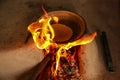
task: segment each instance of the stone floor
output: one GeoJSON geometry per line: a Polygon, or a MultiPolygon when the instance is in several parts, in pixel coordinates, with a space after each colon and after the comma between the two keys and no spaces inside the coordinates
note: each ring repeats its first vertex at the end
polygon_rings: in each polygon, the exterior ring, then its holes
{"type": "MultiPolygon", "coordinates": [[[[0,80],[18,80],[18,77],[24,73],[26,71],[32,68],[33,67],[43,59],[43,56],[42,51],[37,49],[34,44],[31,38],[27,44],[24,43],[25,40],[27,35],[27,26],[32,22],[36,20],[43,14],[41,8],[42,1],[40,0],[11,0],[13,1],[7,0],[0,0],[0,51],[0,80]]],[[[76,13],[82,16],[85,20],[89,31],[92,32],[98,30],[107,32],[107,36],[113,61],[115,69],[115,72],[113,73],[106,71],[102,57],[102,52],[99,46],[100,45],[102,45],[96,41],[88,45],[87,45],[85,53],[88,53],[84,55],[87,66],[86,64],[86,74],[88,78],[88,80],[119,80],[120,78],[120,51],[119,47],[120,43],[120,32],[119,34],[120,28],[120,23],[119,25],[120,19],[120,0],[44,0],[44,5],[47,11],[62,10],[68,10],[76,13]]]]}

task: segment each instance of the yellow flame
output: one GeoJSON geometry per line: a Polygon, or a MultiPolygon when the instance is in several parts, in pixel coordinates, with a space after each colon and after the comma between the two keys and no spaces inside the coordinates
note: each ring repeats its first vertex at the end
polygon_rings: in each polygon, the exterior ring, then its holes
{"type": "Polygon", "coordinates": [[[75,41],[72,42],[69,42],[70,43],[64,44],[60,46],[59,50],[57,51],[57,54],[56,54],[56,68],[54,72],[54,76],[56,76],[57,75],[58,66],[59,66],[60,58],[62,56],[62,54],[66,54],[66,50],[69,50],[71,48],[75,46],[78,46],[78,45],[84,45],[89,43],[92,42],[97,34],[95,31],[95,32],[88,36],[88,35],[86,35],[81,38],[75,41]],[[61,54],[61,53],[63,53],[61,54]]]}
{"type": "Polygon", "coordinates": [[[64,55],[65,54],[67,54],[66,50],[68,50],[73,47],[75,46],[88,44],[89,43],[94,40],[94,39],[97,34],[96,32],[95,32],[88,36],[84,36],[81,38],[75,41],[67,43],[68,44],[58,44],[53,41],[53,40],[55,36],[54,30],[53,29],[50,23],[50,21],[54,21],[54,22],[58,23],[58,17],[53,16],[49,16],[45,10],[43,9],[45,8],[42,8],[45,14],[42,18],[41,16],[41,19],[37,20],[39,21],[34,22],[28,26],[28,30],[32,33],[33,39],[36,45],[39,49],[45,49],[47,54],[48,52],[49,54],[50,50],[49,47],[51,46],[55,48],[59,48],[58,49],[56,53],[56,63],[55,70],[52,69],[52,73],[54,77],[55,76],[57,75],[58,66],[59,68],[60,57],[64,55]]]}
{"type": "Polygon", "coordinates": [[[69,44],[64,45],[64,49],[68,50],[69,49],[72,47],[80,45],[84,45],[89,43],[92,42],[97,34],[95,31],[93,34],[92,32],[92,34],[88,36],[89,35],[85,35],[81,38],[75,41],[71,42],[67,43],[69,44]]]}
{"type": "MultiPolygon", "coordinates": [[[[36,45],[39,49],[47,49],[53,42],[53,40],[55,36],[54,31],[50,23],[51,20],[55,18],[56,19],[58,18],[54,17],[53,18],[49,16],[45,17],[47,16],[43,17],[38,21],[35,22],[28,26],[28,30],[32,33],[33,39],[36,45]]],[[[57,22],[56,20],[55,22],[57,22]]]]}

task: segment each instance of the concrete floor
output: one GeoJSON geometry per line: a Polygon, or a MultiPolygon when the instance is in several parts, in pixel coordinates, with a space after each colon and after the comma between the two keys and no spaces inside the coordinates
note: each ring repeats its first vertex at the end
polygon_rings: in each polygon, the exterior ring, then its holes
{"type": "MultiPolygon", "coordinates": [[[[17,77],[21,75],[26,71],[33,67],[43,59],[43,56],[42,51],[37,49],[34,44],[32,40],[31,38],[28,43],[24,44],[27,34],[27,26],[32,22],[36,20],[43,14],[41,10],[41,5],[40,7],[41,1],[39,0],[11,0],[13,1],[7,0],[0,0],[0,51],[0,80],[17,80],[17,77]]],[[[119,44],[120,38],[120,33],[119,35],[120,27],[120,23],[119,25],[120,19],[120,1],[118,0],[51,0],[53,1],[48,0],[44,0],[45,7],[47,11],[60,10],[67,10],[75,12],[79,14],[85,19],[87,26],[88,30],[91,32],[98,30],[105,31],[107,34],[108,39],[112,57],[115,69],[115,73],[111,73],[107,72],[104,66],[102,57],[101,52],[98,45],[100,44],[95,41],[92,43],[86,46],[85,55],[82,57],[85,57],[86,67],[86,74],[88,78],[88,80],[119,80],[120,78],[120,51],[119,47],[120,43],[119,44]]]]}

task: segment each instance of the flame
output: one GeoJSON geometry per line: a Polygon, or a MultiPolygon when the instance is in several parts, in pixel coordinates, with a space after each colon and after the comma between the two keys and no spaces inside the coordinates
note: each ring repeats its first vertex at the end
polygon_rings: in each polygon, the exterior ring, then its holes
{"type": "Polygon", "coordinates": [[[67,54],[66,50],[68,50],[73,47],[75,46],[88,44],[88,43],[92,42],[97,34],[95,31],[93,34],[92,32],[92,34],[88,36],[89,35],[86,35],[79,39],[75,41],[71,42],[70,42],[66,44],[61,45],[58,51],[57,50],[56,61],[56,68],[54,73],[55,77],[57,74],[58,66],[59,66],[60,58],[62,55],[67,54]]]}
{"type": "Polygon", "coordinates": [[[28,26],[28,30],[32,33],[33,39],[36,45],[39,49],[46,49],[47,52],[47,49],[49,53],[48,47],[53,43],[55,42],[53,40],[55,36],[54,31],[50,23],[51,19],[52,20],[56,22],[58,22],[58,18],[57,17],[53,17],[49,16],[48,15],[44,9],[43,10],[45,14],[42,18],[37,21],[32,23],[32,24],[28,26]]]}
{"type": "Polygon", "coordinates": [[[92,42],[97,34],[96,32],[95,32],[90,35],[86,35],[79,39],[75,41],[64,44],[58,44],[54,42],[56,41],[53,41],[53,40],[55,36],[54,30],[53,29],[50,23],[52,21],[56,22],[57,24],[59,20],[58,17],[54,16],[49,16],[43,7],[42,8],[45,15],[41,17],[38,21],[34,22],[28,26],[28,29],[31,33],[33,37],[33,39],[36,45],[39,49],[45,49],[45,50],[47,54],[50,52],[50,46],[51,46],[58,49],[56,53],[56,65],[54,70],[52,66],[52,72],[53,76],[56,76],[57,74],[58,66],[59,68],[60,57],[64,56],[65,57],[67,53],[66,51],[75,46],[88,44],[88,43],[92,42]]]}

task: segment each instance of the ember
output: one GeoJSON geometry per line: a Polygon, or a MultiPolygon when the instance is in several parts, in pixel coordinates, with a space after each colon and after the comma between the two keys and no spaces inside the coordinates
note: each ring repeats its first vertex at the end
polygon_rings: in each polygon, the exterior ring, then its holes
{"type": "Polygon", "coordinates": [[[53,80],[81,80],[79,57],[78,54],[80,54],[79,49],[80,49],[80,45],[84,45],[89,43],[94,40],[95,36],[96,36],[96,32],[95,32],[90,35],[85,35],[81,38],[71,42],[63,43],[60,44],[55,41],[54,42],[55,35],[56,35],[54,30],[52,26],[54,24],[55,27],[61,27],[56,25],[60,24],[59,23],[59,18],[56,16],[49,16],[45,10],[44,8],[43,10],[45,14],[45,15],[41,17],[38,21],[34,22],[28,26],[28,29],[31,33],[33,37],[33,39],[36,45],[39,49],[44,49],[45,51],[45,56],[50,53],[53,55],[49,64],[49,67],[45,70],[48,70],[47,76],[49,76],[48,78],[52,79],[53,80]]]}

